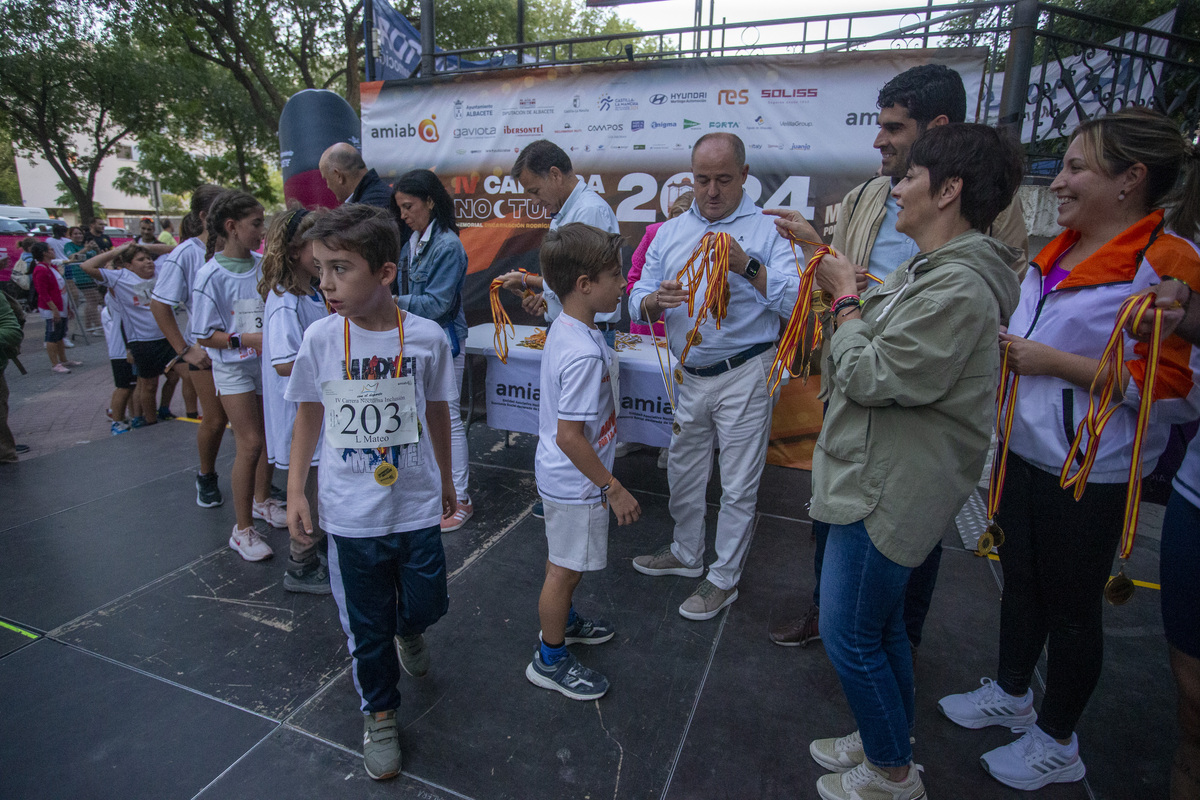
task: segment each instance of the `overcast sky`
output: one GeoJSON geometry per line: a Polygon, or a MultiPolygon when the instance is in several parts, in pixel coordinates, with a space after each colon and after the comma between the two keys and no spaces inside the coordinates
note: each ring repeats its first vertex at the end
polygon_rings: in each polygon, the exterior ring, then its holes
{"type": "MultiPolygon", "coordinates": [[[[817,0],[805,2],[782,3],[777,0],[715,0],[715,20],[718,24],[724,15],[729,23],[773,19],[796,16],[806,16],[878,9],[916,7],[923,5],[922,0],[817,0]]],[[[643,31],[692,25],[696,0],[654,0],[656,1],[618,6],[613,8],[621,17],[633,19],[643,31]]],[[[702,0],[704,23],[708,24],[710,0],[702,0]]],[[[947,0],[935,0],[940,5],[947,0]]]]}

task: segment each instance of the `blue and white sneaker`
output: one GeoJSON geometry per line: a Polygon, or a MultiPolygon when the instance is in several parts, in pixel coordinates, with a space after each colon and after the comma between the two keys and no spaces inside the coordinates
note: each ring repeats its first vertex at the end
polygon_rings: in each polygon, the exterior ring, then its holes
{"type": "Polygon", "coordinates": [[[116,436],[130,431],[131,427],[129,423],[124,421],[113,421],[110,427],[111,435],[116,436]]]}
{"type": "Polygon", "coordinates": [[[578,615],[574,625],[568,625],[565,631],[564,645],[576,644],[595,645],[609,641],[615,634],[615,630],[611,623],[600,619],[592,620],[586,619],[578,615]]]}
{"type": "Polygon", "coordinates": [[[1012,729],[1033,725],[1037,718],[1033,705],[1033,694],[1030,689],[1020,698],[1005,693],[992,679],[985,677],[981,679],[981,687],[968,693],[949,695],[939,700],[938,707],[942,714],[958,725],[971,729],[978,729],[991,726],[1003,726],[1012,729]]]}
{"type": "Polygon", "coordinates": [[[526,669],[525,674],[529,681],[539,687],[557,691],[571,699],[588,701],[598,699],[606,693],[609,687],[608,680],[601,674],[582,665],[574,655],[568,652],[566,656],[554,665],[547,665],[542,662],[539,652],[535,652],[532,660],[526,669]]]}
{"type": "Polygon", "coordinates": [[[533,517],[539,519],[545,519],[545,514],[543,501],[539,500],[534,505],[531,512],[533,517]]]}

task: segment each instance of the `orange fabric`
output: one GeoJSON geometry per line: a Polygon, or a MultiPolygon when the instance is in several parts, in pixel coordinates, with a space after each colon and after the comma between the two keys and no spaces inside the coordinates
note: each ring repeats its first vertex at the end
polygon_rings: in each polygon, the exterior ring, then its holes
{"type": "MultiPolygon", "coordinates": [[[[1056,291],[1132,280],[1140,265],[1133,263],[1133,259],[1145,245],[1152,232],[1162,219],[1164,213],[1160,210],[1151,213],[1116,236],[1095,253],[1077,264],[1057,287],[1056,291]]],[[[1034,260],[1044,275],[1062,255],[1080,239],[1078,232],[1066,230],[1042,249],[1034,260]]]]}

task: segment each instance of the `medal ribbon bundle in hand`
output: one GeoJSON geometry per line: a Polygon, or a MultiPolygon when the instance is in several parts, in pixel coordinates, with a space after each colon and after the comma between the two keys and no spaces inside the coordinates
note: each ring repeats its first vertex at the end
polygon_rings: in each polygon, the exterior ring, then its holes
{"type": "Polygon", "coordinates": [[[702,340],[699,330],[711,312],[717,330],[728,313],[730,293],[728,280],[730,247],[732,239],[728,233],[707,232],[676,277],[687,294],[688,315],[696,318],[679,361],[684,364],[691,345],[702,340]],[[704,299],[696,311],[696,296],[702,279],[707,281],[704,299]]]}
{"type": "Polygon", "coordinates": [[[508,337],[511,333],[515,338],[515,328],[502,304],[500,297],[500,291],[503,286],[502,278],[496,278],[491,283],[489,289],[489,298],[493,322],[495,326],[494,343],[496,353],[502,363],[507,364],[508,346],[508,337]]]}
{"type": "Polygon", "coordinates": [[[800,372],[793,372],[791,365],[795,362],[796,353],[807,329],[814,303],[821,291],[815,288],[815,276],[817,267],[824,256],[833,252],[831,248],[820,244],[804,270],[800,266],[800,256],[796,250],[796,239],[789,239],[800,278],[800,286],[790,318],[779,343],[777,353],[768,377],[768,392],[773,395],[781,381],[785,369],[792,378],[802,374],[806,381],[810,370],[812,354],[819,349],[822,338],[822,325],[816,325],[812,348],[804,357],[800,372]]]}
{"type": "Polygon", "coordinates": [[[1120,552],[1121,566],[1117,575],[1110,579],[1104,590],[1106,599],[1113,605],[1121,605],[1130,599],[1134,590],[1133,582],[1124,574],[1124,567],[1131,551],[1136,532],[1141,494],[1142,453],[1160,360],[1163,311],[1155,306],[1155,295],[1149,294],[1129,297],[1122,305],[1117,317],[1115,326],[1100,360],[1100,365],[1090,387],[1089,409],[1085,418],[1080,423],[1060,474],[1061,488],[1074,487],[1074,497],[1078,501],[1084,493],[1086,482],[1099,451],[1099,441],[1105,427],[1120,405],[1114,397],[1120,381],[1124,362],[1124,326],[1132,320],[1132,328],[1140,327],[1147,314],[1153,315],[1153,330],[1139,405],[1131,458],[1120,552]],[[1081,466],[1074,474],[1070,474],[1072,463],[1081,449],[1086,430],[1088,438],[1088,447],[1081,466]],[[1103,384],[1098,401],[1096,389],[1102,379],[1103,384]]]}

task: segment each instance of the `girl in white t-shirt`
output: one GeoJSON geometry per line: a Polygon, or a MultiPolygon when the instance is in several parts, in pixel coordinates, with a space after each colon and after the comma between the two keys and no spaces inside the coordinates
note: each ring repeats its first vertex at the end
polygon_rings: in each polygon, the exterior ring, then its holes
{"type": "MultiPolygon", "coordinates": [[[[319,273],[313,261],[311,242],[303,242],[303,235],[313,224],[318,216],[303,209],[297,209],[274,218],[267,234],[258,289],[265,302],[263,338],[261,357],[264,415],[268,460],[273,465],[288,470],[293,430],[299,404],[285,399],[284,395],[306,328],[331,313],[318,289],[319,273]]],[[[289,591],[322,594],[331,593],[328,571],[318,554],[324,551],[324,533],[315,526],[313,536],[300,537],[293,530],[290,541],[290,557],[282,585],[289,591]]],[[[305,488],[310,507],[316,509],[317,470],[310,470],[305,488]]],[[[318,465],[319,444],[310,465],[318,465]]]]}
{"type": "Polygon", "coordinates": [[[214,202],[207,215],[209,259],[198,272],[193,287],[190,327],[198,345],[204,346],[211,358],[215,388],[232,427],[237,448],[231,479],[236,520],[229,543],[245,560],[256,561],[273,556],[273,550],[255,531],[253,520],[256,516],[276,527],[286,527],[286,513],[270,496],[271,467],[266,457],[262,402],[262,379],[259,355],[262,345],[263,303],[256,290],[260,274],[259,257],[254,252],[263,242],[264,209],[254,197],[242,191],[225,192],[214,202]],[[214,252],[218,240],[224,241],[220,252],[214,252]]]}

